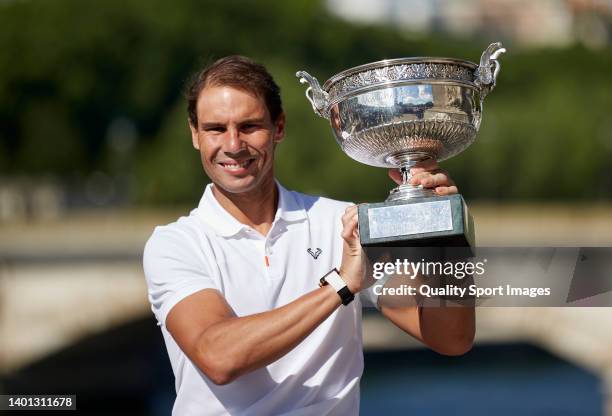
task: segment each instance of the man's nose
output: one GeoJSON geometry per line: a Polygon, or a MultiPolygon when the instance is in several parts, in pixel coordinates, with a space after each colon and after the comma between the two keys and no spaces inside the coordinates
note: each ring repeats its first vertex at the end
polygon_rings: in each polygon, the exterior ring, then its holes
{"type": "Polygon", "coordinates": [[[233,153],[239,152],[239,151],[244,149],[245,145],[241,138],[239,129],[235,128],[229,128],[228,131],[228,135],[227,140],[224,147],[226,152],[233,153]]]}

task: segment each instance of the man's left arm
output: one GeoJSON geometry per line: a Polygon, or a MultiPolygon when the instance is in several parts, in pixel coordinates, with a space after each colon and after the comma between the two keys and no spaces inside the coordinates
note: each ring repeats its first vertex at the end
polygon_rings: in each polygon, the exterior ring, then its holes
{"type": "Polygon", "coordinates": [[[466,353],[471,349],[475,333],[475,312],[474,307],[465,306],[433,307],[412,306],[404,307],[391,307],[382,305],[381,313],[398,327],[419,340],[434,351],[444,355],[461,355],[466,353]]]}
{"type": "MultiPolygon", "coordinates": [[[[475,333],[475,310],[473,306],[425,307],[416,305],[391,307],[381,302],[381,313],[398,327],[413,336],[438,353],[446,355],[462,355],[471,349],[475,333]]],[[[437,164],[433,162],[411,170],[412,177],[410,181],[412,184],[434,189],[438,195],[448,195],[458,193],[457,188],[446,172],[438,168],[437,164]]],[[[400,185],[402,179],[398,170],[391,170],[388,175],[400,185]]]]}

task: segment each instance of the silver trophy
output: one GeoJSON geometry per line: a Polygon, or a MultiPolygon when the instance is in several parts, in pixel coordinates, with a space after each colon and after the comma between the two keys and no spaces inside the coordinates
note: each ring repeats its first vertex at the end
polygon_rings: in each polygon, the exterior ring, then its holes
{"type": "Polygon", "coordinates": [[[359,205],[359,223],[362,246],[455,246],[474,247],[473,222],[461,195],[437,196],[433,191],[409,184],[410,168],[429,159],[442,161],[460,153],[473,143],[481,123],[483,99],[494,89],[500,68],[498,56],[506,51],[500,43],[493,43],[483,52],[479,65],[469,61],[446,58],[404,58],[384,60],[355,67],[341,72],[327,80],[321,88],[317,79],[303,70],[296,73],[301,83],[308,84],[306,95],[316,114],[329,120],[338,143],[346,154],[357,161],[371,166],[400,169],[403,183],[391,191],[385,203],[363,204],[359,205]]]}

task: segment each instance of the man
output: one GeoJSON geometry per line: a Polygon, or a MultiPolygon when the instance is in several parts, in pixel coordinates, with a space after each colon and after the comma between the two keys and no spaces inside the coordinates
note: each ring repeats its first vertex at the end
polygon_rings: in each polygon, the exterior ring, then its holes
{"type": "MultiPolygon", "coordinates": [[[[274,149],[284,138],[285,120],[278,87],[264,67],[244,57],[234,56],[219,60],[198,74],[188,92],[188,113],[193,145],[200,152],[202,164],[212,184],[208,185],[197,209],[172,224],[156,228],[144,251],[144,266],[152,307],[163,333],[176,380],[177,395],[173,415],[357,415],[359,411],[359,383],[363,368],[360,291],[364,290],[365,258],[359,242],[356,207],[346,203],[285,190],[274,178],[274,149]]],[[[470,349],[474,332],[474,310],[469,308],[391,308],[382,306],[381,311],[389,320],[439,353],[460,355],[470,349]]],[[[413,180],[442,194],[458,192],[446,174],[432,166],[416,170],[413,180]]],[[[399,182],[398,172],[391,173],[392,178],[399,182]]]]}

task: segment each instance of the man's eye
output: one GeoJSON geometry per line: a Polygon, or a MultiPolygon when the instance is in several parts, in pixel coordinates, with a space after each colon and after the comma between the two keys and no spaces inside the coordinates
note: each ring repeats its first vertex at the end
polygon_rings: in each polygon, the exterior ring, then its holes
{"type": "Polygon", "coordinates": [[[217,126],[219,127],[209,127],[205,128],[205,131],[208,132],[212,132],[221,133],[225,132],[225,128],[223,127],[217,126]]]}
{"type": "Polygon", "coordinates": [[[253,131],[258,128],[258,125],[256,124],[246,124],[242,126],[242,130],[247,132],[252,131],[253,131]]]}

